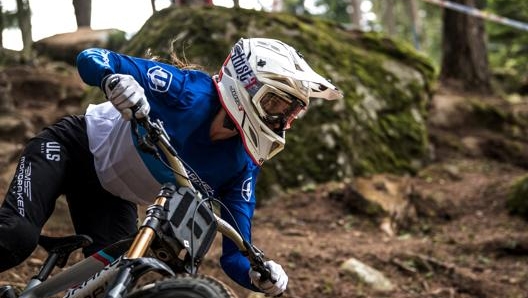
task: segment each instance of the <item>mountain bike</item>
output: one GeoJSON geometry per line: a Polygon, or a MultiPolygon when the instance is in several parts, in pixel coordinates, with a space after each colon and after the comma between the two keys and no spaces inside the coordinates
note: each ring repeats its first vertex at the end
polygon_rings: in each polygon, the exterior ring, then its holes
{"type": "Polygon", "coordinates": [[[141,149],[152,154],[173,171],[177,185],[168,182],[162,186],[153,203],[146,209],[144,221],[134,236],[117,242],[54,275],[50,275],[55,267],[64,268],[73,251],[91,244],[91,239],[85,235],[74,235],[63,237],[51,237],[42,235],[39,240],[39,244],[48,254],[47,258],[36,275],[32,277],[23,290],[17,294],[13,286],[8,285],[0,288],[0,298],[47,298],[62,293],[63,298],[84,298],[88,297],[123,298],[173,297],[190,298],[221,298],[236,297],[232,290],[214,277],[198,274],[198,269],[218,232],[231,239],[249,260],[253,269],[259,271],[263,280],[271,280],[271,275],[268,268],[264,266],[264,256],[263,252],[243,238],[235,228],[216,214],[214,202],[221,203],[209,197],[204,189],[191,183],[186,166],[170,143],[161,121],[153,121],[148,117],[131,120],[132,128],[141,149]],[[136,289],[138,280],[150,272],[155,272],[163,277],[136,289]]]}

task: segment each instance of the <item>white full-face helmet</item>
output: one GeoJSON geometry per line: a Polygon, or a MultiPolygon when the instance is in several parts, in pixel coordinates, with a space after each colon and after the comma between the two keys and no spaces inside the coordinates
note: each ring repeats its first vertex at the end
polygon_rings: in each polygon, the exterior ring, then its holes
{"type": "Polygon", "coordinates": [[[218,89],[221,103],[228,114],[235,124],[242,138],[246,150],[256,164],[260,165],[275,155],[283,149],[285,144],[285,132],[301,112],[305,111],[311,99],[318,98],[329,100],[339,99],[343,97],[342,92],[324,78],[312,70],[300,54],[292,47],[278,40],[262,38],[240,39],[233,47],[219,73],[214,79],[218,89]]]}

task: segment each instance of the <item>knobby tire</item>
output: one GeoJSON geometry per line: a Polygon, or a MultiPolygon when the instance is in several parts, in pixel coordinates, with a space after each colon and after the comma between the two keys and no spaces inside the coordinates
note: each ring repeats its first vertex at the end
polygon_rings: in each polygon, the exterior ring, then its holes
{"type": "Polygon", "coordinates": [[[127,298],[213,298],[237,298],[233,291],[222,282],[210,276],[202,275],[182,275],[158,281],[144,286],[128,295],[127,298]]]}

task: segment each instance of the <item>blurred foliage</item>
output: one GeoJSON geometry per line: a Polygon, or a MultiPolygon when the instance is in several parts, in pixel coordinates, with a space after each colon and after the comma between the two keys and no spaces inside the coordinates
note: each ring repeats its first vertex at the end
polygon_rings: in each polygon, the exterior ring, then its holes
{"type": "MultiPolygon", "coordinates": [[[[485,23],[488,36],[488,56],[495,83],[506,93],[528,93],[528,31],[487,20],[485,23]]],[[[431,59],[438,68],[442,53],[442,18],[444,8],[423,1],[417,0],[418,8],[418,14],[417,27],[414,29],[408,6],[408,0],[404,1],[394,1],[393,12],[395,27],[395,35],[390,38],[408,43],[414,46],[431,59]]],[[[528,23],[528,0],[478,0],[477,4],[488,13],[518,21],[528,23]]],[[[349,17],[347,11],[350,1],[344,0],[317,0],[315,4],[328,8],[319,17],[344,23],[349,23],[349,17]]],[[[364,23],[364,30],[378,31],[387,34],[387,25],[383,17],[383,13],[391,2],[379,0],[372,0],[372,12],[376,18],[364,23]]],[[[295,9],[303,0],[286,0],[289,12],[300,11],[307,15],[309,13],[304,10],[295,9]]]]}
{"type": "MultiPolygon", "coordinates": [[[[428,56],[438,66],[441,55],[442,9],[438,7],[416,0],[418,5],[418,20],[419,28],[413,28],[409,10],[406,1],[395,1],[393,7],[393,12],[396,34],[390,38],[411,44],[428,56]]],[[[304,0],[284,0],[284,10],[287,12],[305,15],[310,15],[318,17],[343,24],[350,24],[349,10],[350,0],[316,0],[315,5],[320,8],[325,7],[324,12],[315,15],[310,13],[303,5],[304,0]]],[[[375,31],[387,34],[387,25],[383,19],[383,13],[387,8],[389,1],[373,0],[371,12],[375,15],[375,19],[370,19],[363,22],[363,29],[367,31],[375,31]]]]}
{"type": "Polygon", "coordinates": [[[16,14],[16,10],[14,11],[2,11],[3,17],[2,15],[3,27],[6,28],[11,28],[18,27],[18,20],[16,14]]]}
{"type": "MultiPolygon", "coordinates": [[[[487,29],[489,40],[488,48],[491,68],[499,75],[503,78],[505,84],[509,85],[510,89],[505,91],[517,91],[528,77],[528,31],[524,31],[520,29],[491,22],[487,22],[487,29]]],[[[525,23],[528,23],[528,1],[522,0],[488,0],[488,10],[501,16],[525,23]]]]}
{"type": "MultiPolygon", "coordinates": [[[[408,43],[419,50],[432,60],[433,63],[437,68],[441,60],[442,18],[444,8],[419,0],[415,0],[418,6],[418,13],[417,28],[413,27],[409,9],[409,0],[396,1],[370,0],[372,7],[370,12],[374,17],[363,23],[363,30],[387,33],[387,24],[383,17],[388,5],[393,5],[393,15],[395,26],[395,34],[391,38],[408,43]]],[[[527,75],[528,51],[528,32],[512,27],[487,20],[488,44],[490,67],[501,85],[509,92],[519,91],[527,75]]],[[[304,16],[314,16],[346,25],[350,23],[350,10],[351,0],[311,0],[312,6],[317,7],[317,12],[311,11],[308,2],[304,0],[283,0],[283,12],[304,16]]],[[[522,22],[528,22],[528,0],[478,0],[479,7],[484,7],[487,12],[522,22]]],[[[9,11],[3,10],[4,28],[17,27],[16,11],[9,11]]]]}

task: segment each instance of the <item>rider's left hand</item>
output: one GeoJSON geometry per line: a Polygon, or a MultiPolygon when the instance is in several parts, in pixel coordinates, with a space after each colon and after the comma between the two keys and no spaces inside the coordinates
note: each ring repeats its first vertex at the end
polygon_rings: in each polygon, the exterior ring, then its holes
{"type": "Polygon", "coordinates": [[[286,289],[288,281],[288,277],[281,265],[275,262],[270,260],[265,262],[264,265],[270,270],[270,274],[271,278],[266,280],[261,280],[261,273],[258,272],[252,269],[249,270],[249,275],[253,284],[254,285],[265,293],[272,296],[277,296],[283,293],[286,289]]]}

